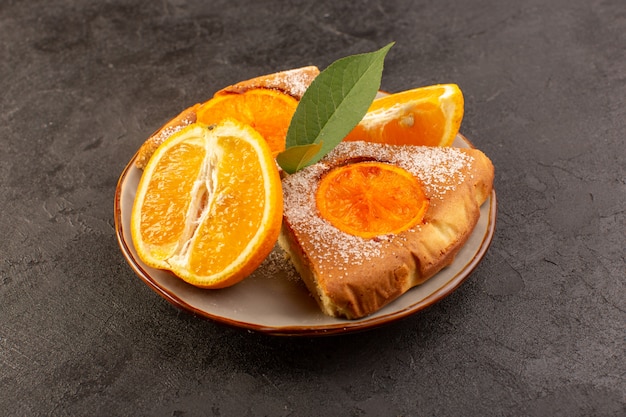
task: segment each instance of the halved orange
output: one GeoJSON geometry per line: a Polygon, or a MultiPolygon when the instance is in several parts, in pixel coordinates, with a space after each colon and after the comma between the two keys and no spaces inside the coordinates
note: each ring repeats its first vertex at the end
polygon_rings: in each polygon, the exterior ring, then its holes
{"type": "Polygon", "coordinates": [[[345,165],[329,171],[321,180],[315,197],[317,208],[321,216],[338,229],[352,235],[368,238],[388,234],[396,234],[409,229],[422,221],[429,202],[423,191],[421,184],[412,174],[400,167],[382,162],[371,161],[345,165]]]}
{"type": "Polygon", "coordinates": [[[344,140],[349,141],[364,141],[400,145],[450,146],[459,130],[464,112],[464,99],[461,91],[456,84],[440,84],[410,90],[385,96],[374,100],[363,119],[348,135],[344,140]]]}
{"type": "Polygon", "coordinates": [[[250,127],[234,120],[227,119],[213,127],[195,123],[173,135],[157,149],[145,168],[137,190],[131,216],[131,232],[134,244],[140,259],[149,266],[169,270],[191,284],[206,288],[219,288],[237,283],[254,271],[271,251],[276,243],[281,226],[283,205],[281,184],[277,168],[268,146],[260,134],[250,127]]]}
{"type": "Polygon", "coordinates": [[[210,125],[221,121],[226,118],[233,118],[252,127],[259,132],[268,144],[274,157],[285,149],[285,138],[293,115],[298,104],[298,100],[286,93],[275,90],[263,88],[248,89],[242,93],[230,93],[217,95],[202,105],[197,111],[197,121],[210,125]]]}

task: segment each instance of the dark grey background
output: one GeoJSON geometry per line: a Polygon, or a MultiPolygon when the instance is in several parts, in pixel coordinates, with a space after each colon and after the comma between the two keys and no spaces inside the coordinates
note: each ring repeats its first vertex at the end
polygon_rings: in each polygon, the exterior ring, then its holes
{"type": "Polygon", "coordinates": [[[182,416],[414,416],[614,416],[626,414],[625,214],[626,196],[625,98],[626,94],[626,8],[622,0],[336,1],[281,2],[277,1],[22,1],[2,0],[0,8],[0,408],[8,416],[133,415],[182,416]],[[208,99],[216,89],[249,77],[310,64],[323,68],[339,57],[377,49],[391,41],[397,42],[387,57],[382,89],[396,91],[434,83],[455,82],[463,89],[467,106],[462,130],[495,164],[499,211],[496,237],[483,263],[459,290],[428,310],[384,328],[338,338],[278,338],[225,327],[179,311],[149,289],[126,264],[114,237],[113,200],[117,179],[134,152],[151,132],[188,105],[208,99]]]}

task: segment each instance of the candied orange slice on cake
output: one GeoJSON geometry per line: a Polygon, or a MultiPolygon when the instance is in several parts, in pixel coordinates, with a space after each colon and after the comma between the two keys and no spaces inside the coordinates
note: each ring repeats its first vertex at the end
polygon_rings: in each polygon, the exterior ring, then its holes
{"type": "Polygon", "coordinates": [[[400,167],[380,162],[372,161],[345,165],[331,170],[321,180],[316,195],[316,204],[321,216],[338,229],[353,235],[368,238],[386,234],[397,234],[412,227],[421,222],[428,205],[428,200],[425,196],[420,183],[412,174],[400,167]]]}
{"type": "Polygon", "coordinates": [[[462,121],[464,110],[464,99],[461,91],[456,84],[440,84],[413,89],[385,96],[374,100],[363,119],[348,135],[344,140],[349,141],[362,141],[400,145],[450,146],[458,132],[462,121]]]}
{"type": "Polygon", "coordinates": [[[189,283],[202,288],[219,288],[235,284],[253,272],[273,249],[279,234],[282,220],[283,200],[279,173],[268,146],[260,134],[251,127],[231,119],[226,119],[214,127],[195,123],[175,134],[159,146],[145,168],[137,190],[131,216],[131,232],[134,244],[140,259],[149,266],[170,271],[189,283]]]}

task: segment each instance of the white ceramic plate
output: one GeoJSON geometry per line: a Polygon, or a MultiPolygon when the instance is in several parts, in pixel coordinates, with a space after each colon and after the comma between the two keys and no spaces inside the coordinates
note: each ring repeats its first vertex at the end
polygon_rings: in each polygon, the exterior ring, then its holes
{"type": "MultiPolygon", "coordinates": [[[[130,229],[130,216],[135,194],[142,171],[134,167],[134,157],[121,174],[116,191],[115,202],[115,223],[117,238],[123,254],[134,271],[146,284],[171,303],[196,315],[229,325],[260,332],[279,335],[316,335],[333,334],[364,330],[386,324],[415,313],[433,304],[453,292],[472,272],[484,256],[491,242],[495,229],[497,204],[495,190],[482,207],[480,219],[469,240],[456,257],[453,263],[423,284],[412,289],[374,314],[358,320],[348,320],[329,317],[322,313],[302,282],[294,278],[292,271],[263,266],[251,276],[229,288],[217,290],[200,289],[190,285],[168,272],[148,267],[138,257],[133,244],[130,229]]],[[[459,134],[452,145],[458,147],[472,147],[471,143],[459,134]]]]}

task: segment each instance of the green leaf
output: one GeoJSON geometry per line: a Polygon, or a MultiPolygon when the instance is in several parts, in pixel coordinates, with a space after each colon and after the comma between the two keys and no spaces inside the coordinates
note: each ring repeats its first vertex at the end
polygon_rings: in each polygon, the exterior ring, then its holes
{"type": "Polygon", "coordinates": [[[292,174],[297,171],[308,165],[312,158],[319,152],[322,147],[323,143],[315,143],[311,144],[293,146],[280,153],[277,157],[277,161],[284,171],[290,174],[292,174]]]}
{"type": "Polygon", "coordinates": [[[377,51],[346,57],[333,62],[315,78],[301,99],[291,121],[286,138],[286,149],[277,159],[282,168],[288,172],[283,163],[289,167],[299,166],[298,170],[318,161],[335,147],[362,119],[379,90],[383,69],[384,59],[393,42],[377,51]],[[303,160],[302,156],[309,153],[311,149],[291,153],[290,148],[312,144],[320,145],[319,150],[302,165],[303,160]],[[291,158],[300,159],[296,163],[291,158]]]}

